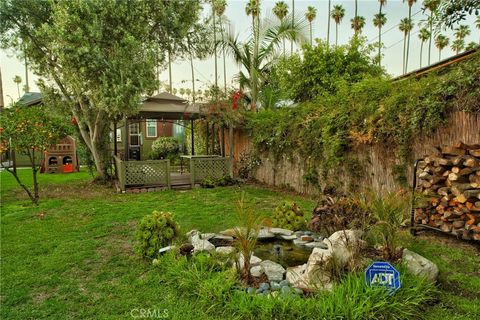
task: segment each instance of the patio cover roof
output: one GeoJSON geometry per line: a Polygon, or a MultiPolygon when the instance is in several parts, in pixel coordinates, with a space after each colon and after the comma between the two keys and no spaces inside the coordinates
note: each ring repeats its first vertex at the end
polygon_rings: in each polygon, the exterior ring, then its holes
{"type": "Polygon", "coordinates": [[[200,115],[200,110],[199,105],[187,103],[188,101],[167,92],[163,92],[148,98],[143,101],[140,107],[139,112],[137,115],[130,117],[130,119],[152,119],[175,120],[179,120],[198,119],[200,115]]]}

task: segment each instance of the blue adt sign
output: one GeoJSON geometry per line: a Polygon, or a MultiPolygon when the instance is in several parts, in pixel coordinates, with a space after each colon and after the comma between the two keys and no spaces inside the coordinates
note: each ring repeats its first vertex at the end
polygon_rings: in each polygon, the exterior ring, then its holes
{"type": "Polygon", "coordinates": [[[373,262],[366,270],[366,283],[370,286],[384,286],[388,288],[392,293],[396,292],[401,286],[400,279],[400,274],[390,263],[386,262],[373,262]]]}

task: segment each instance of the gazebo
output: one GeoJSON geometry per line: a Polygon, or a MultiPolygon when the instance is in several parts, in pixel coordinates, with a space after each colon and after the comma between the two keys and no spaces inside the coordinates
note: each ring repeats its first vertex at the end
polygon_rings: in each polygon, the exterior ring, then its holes
{"type": "MultiPolygon", "coordinates": [[[[117,125],[113,128],[116,136],[120,129],[120,136],[124,137],[123,146],[123,152],[121,156],[118,149],[118,135],[114,140],[114,158],[119,192],[146,192],[166,188],[186,186],[194,187],[194,185],[200,183],[207,177],[220,178],[232,174],[231,158],[215,155],[196,155],[194,148],[195,138],[194,131],[195,121],[201,118],[200,106],[196,104],[191,104],[187,101],[168,92],[164,92],[148,98],[143,101],[137,114],[125,119],[123,127],[117,129],[117,125]],[[146,160],[144,147],[155,140],[148,138],[149,129],[152,133],[157,133],[166,125],[170,127],[174,124],[181,125],[190,130],[192,148],[189,155],[183,155],[181,159],[189,162],[184,171],[174,173],[171,169],[169,160],[146,160]]],[[[171,132],[171,130],[163,133],[168,136],[171,132]]]]}

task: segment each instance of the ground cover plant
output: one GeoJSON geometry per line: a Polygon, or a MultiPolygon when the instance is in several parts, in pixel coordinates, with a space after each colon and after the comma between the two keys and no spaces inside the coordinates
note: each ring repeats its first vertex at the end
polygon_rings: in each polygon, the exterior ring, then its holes
{"type": "MultiPolygon", "coordinates": [[[[40,175],[40,183],[45,187],[40,190],[42,202],[33,207],[10,175],[2,171],[1,177],[1,317],[5,319],[48,318],[130,319],[132,310],[145,309],[167,311],[170,319],[270,319],[272,315],[282,318],[318,318],[318,314],[341,315],[348,319],[407,317],[437,319],[474,319],[479,317],[480,291],[478,268],[480,258],[478,250],[462,243],[441,241],[433,237],[401,240],[410,248],[437,263],[440,269],[438,293],[433,295],[436,301],[430,301],[431,289],[405,275],[404,290],[394,297],[385,297],[380,291],[371,291],[364,286],[362,274],[348,276],[329,296],[321,294],[309,299],[292,296],[283,300],[248,295],[235,289],[234,274],[207,257],[197,257],[193,264],[175,257],[165,256],[167,263],[159,263],[157,267],[134,254],[135,232],[139,219],[155,210],[172,212],[184,232],[194,228],[207,232],[214,232],[229,228],[237,223],[234,205],[241,192],[245,192],[245,201],[263,215],[272,214],[277,204],[286,198],[295,201],[308,213],[314,208],[314,200],[252,186],[247,186],[123,195],[114,193],[112,189],[91,183],[87,171],[65,175],[40,175]],[[359,292],[364,299],[351,292],[359,292]]],[[[23,176],[31,175],[31,171],[22,169],[18,173],[23,176]]]]}

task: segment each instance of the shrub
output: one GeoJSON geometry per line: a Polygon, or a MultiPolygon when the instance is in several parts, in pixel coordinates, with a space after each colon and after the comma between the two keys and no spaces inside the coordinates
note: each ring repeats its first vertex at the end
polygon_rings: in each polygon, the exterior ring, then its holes
{"type": "Polygon", "coordinates": [[[154,258],[157,254],[159,249],[168,245],[179,235],[179,228],[177,223],[173,219],[171,213],[154,211],[150,214],[142,218],[138,226],[136,234],[137,243],[136,248],[137,253],[143,257],[154,258]]]}
{"type": "Polygon", "coordinates": [[[294,202],[285,200],[276,208],[273,217],[272,224],[274,227],[278,227],[296,231],[301,229],[305,227],[306,223],[303,212],[298,205],[294,202]]]}
{"type": "Polygon", "coordinates": [[[169,159],[177,157],[180,153],[180,147],[179,143],[177,139],[173,137],[159,137],[154,141],[152,145],[152,149],[150,154],[150,158],[155,159],[169,159]]]}
{"type": "Polygon", "coordinates": [[[217,186],[230,186],[238,184],[238,180],[227,175],[220,178],[215,178],[211,176],[208,176],[204,178],[200,184],[203,188],[213,188],[217,186]]]}
{"type": "Polygon", "coordinates": [[[390,260],[394,259],[397,255],[396,248],[398,244],[400,227],[406,216],[409,203],[404,195],[400,193],[389,193],[383,196],[373,192],[367,192],[363,204],[364,208],[368,210],[375,222],[369,229],[367,235],[369,240],[374,243],[381,244],[383,251],[383,255],[385,259],[390,260]]]}

